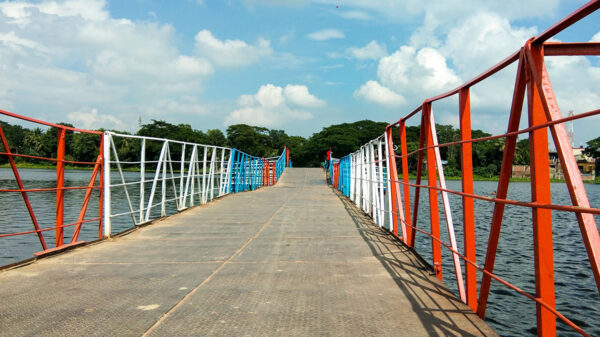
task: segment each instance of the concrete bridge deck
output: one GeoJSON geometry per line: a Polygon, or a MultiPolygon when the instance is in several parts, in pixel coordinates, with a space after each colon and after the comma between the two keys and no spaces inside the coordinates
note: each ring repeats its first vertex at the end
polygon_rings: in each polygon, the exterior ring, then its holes
{"type": "Polygon", "coordinates": [[[448,291],[416,258],[345,199],[341,199],[325,184],[322,169],[287,169],[276,186],[228,196],[213,203],[192,209],[138,230],[128,235],[37,261],[33,264],[0,273],[0,336],[359,336],[463,336],[496,335],[491,329],[448,291]]]}

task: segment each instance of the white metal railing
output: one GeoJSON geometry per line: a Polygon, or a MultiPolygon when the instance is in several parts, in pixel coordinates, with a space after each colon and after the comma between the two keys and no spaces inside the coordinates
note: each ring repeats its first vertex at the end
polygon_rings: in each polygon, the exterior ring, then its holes
{"type": "Polygon", "coordinates": [[[286,159],[290,156],[286,147],[280,156],[266,159],[252,156],[236,149],[151,137],[105,132],[102,141],[103,146],[104,174],[102,179],[103,191],[103,230],[105,236],[111,236],[113,229],[113,219],[129,216],[134,225],[140,225],[175,212],[184,210],[197,204],[205,204],[216,198],[230,193],[256,189],[264,185],[273,185],[287,166],[286,159]]]}
{"type": "MultiPolygon", "coordinates": [[[[103,186],[104,190],[104,234],[109,237],[112,232],[111,222],[113,218],[129,215],[136,226],[149,222],[154,218],[152,212],[153,208],[160,207],[160,216],[167,216],[167,203],[173,203],[178,212],[197,204],[204,204],[215,198],[229,193],[229,173],[231,166],[231,148],[200,144],[150,137],[120,134],[112,132],[105,132],[103,140],[104,172],[103,186]],[[115,142],[128,143],[125,147],[129,149],[133,146],[139,146],[135,160],[121,160],[115,142]],[[118,213],[114,212],[111,197],[118,190],[122,191],[127,203],[127,210],[118,213]],[[117,183],[111,175],[111,169],[118,171],[117,183]],[[174,159],[174,153],[179,156],[174,159]],[[131,195],[135,192],[135,198],[131,195]]],[[[134,152],[130,150],[129,157],[134,152]]]]}
{"type": "MultiPolygon", "coordinates": [[[[388,148],[387,140],[385,134],[365,144],[357,151],[349,155],[350,177],[350,199],[367,214],[369,214],[380,227],[384,227],[386,214],[389,216],[389,230],[392,230],[391,196],[389,182],[387,178],[387,172],[389,172],[389,164],[387,156],[388,148]],[[386,207],[386,199],[389,206],[386,207]]],[[[348,160],[343,157],[342,160],[348,160]]]]}
{"type": "MultiPolygon", "coordinates": [[[[393,172],[390,168],[390,163],[396,163],[388,157],[395,151],[390,151],[388,136],[384,134],[363,145],[359,150],[340,159],[340,166],[349,165],[349,177],[340,177],[340,181],[347,179],[350,183],[349,189],[344,193],[359,207],[373,219],[375,223],[382,227],[386,225],[385,217],[388,216],[387,229],[391,232],[400,231],[402,238],[406,238],[408,233],[407,222],[402,220],[395,224],[393,218],[394,214],[392,204],[391,182],[395,184],[396,191],[400,191],[398,177],[388,177],[387,172],[393,172]],[[387,200],[387,208],[385,204],[387,200]]],[[[440,152],[438,146],[434,150],[437,175],[441,189],[442,202],[450,241],[450,246],[454,251],[458,249],[450,204],[448,196],[446,184],[440,152]]],[[[458,254],[453,252],[452,257],[460,296],[464,301],[464,283],[458,254]]],[[[401,219],[405,219],[404,206],[399,194],[396,204],[397,210],[397,216],[401,219]]],[[[430,130],[433,144],[438,145],[435,124],[431,115],[430,130]]],[[[338,169],[344,172],[343,168],[338,169]]]]}

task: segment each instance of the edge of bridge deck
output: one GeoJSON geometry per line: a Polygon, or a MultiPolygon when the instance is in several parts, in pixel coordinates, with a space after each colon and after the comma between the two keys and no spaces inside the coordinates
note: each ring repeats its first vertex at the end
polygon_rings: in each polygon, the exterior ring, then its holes
{"type": "Polygon", "coordinates": [[[2,310],[0,317],[0,336],[51,335],[71,336],[90,335],[151,336],[174,335],[384,335],[437,336],[441,335],[496,336],[495,332],[463,304],[430,272],[430,268],[411,251],[377,226],[347,199],[326,186],[322,169],[286,169],[277,185],[251,192],[232,195],[210,204],[188,210],[117,238],[82,247],[11,270],[0,271],[2,310]]]}

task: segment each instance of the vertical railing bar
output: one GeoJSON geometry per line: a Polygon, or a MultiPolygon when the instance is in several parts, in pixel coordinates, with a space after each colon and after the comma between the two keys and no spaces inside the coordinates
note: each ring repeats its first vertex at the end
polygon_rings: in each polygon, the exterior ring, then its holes
{"type": "Polygon", "coordinates": [[[375,143],[371,141],[370,146],[371,172],[370,180],[371,182],[371,194],[372,214],[376,217],[378,221],[376,223],[381,227],[382,225],[379,220],[379,216],[374,214],[379,213],[379,201],[377,189],[378,188],[377,175],[377,166],[375,158],[375,143]]]}
{"type": "MultiPolygon", "coordinates": [[[[561,123],[550,126],[552,136],[559,158],[570,196],[573,205],[584,208],[591,208],[585,186],[582,179],[565,126],[561,123]]],[[[595,219],[593,215],[588,213],[576,213],[576,215],[590,264],[595,280],[598,291],[600,292],[600,237],[595,219]]],[[[541,68],[541,71],[536,72],[532,72],[541,100],[548,121],[553,121],[562,118],[562,114],[558,105],[551,82],[544,63],[538,65],[533,62],[531,66],[537,68],[541,68]]]]}
{"type": "Polygon", "coordinates": [[[401,154],[402,156],[401,162],[402,168],[402,173],[404,185],[403,194],[404,208],[402,205],[401,195],[399,185],[398,188],[398,206],[401,211],[401,216],[400,220],[404,238],[404,242],[411,247],[414,241],[412,240],[413,236],[413,229],[411,226],[411,214],[410,195],[409,176],[409,170],[407,152],[406,125],[402,121],[399,126],[401,154]]]}
{"type": "Polygon", "coordinates": [[[103,195],[103,208],[104,214],[103,218],[104,224],[104,237],[111,237],[111,189],[110,191],[111,184],[111,180],[110,163],[111,159],[110,155],[110,151],[112,140],[112,136],[107,132],[103,132],[103,139],[102,144],[103,162],[104,167],[103,174],[103,180],[104,178],[103,187],[104,190],[103,195]]]}
{"type": "MultiPolygon", "coordinates": [[[[389,221],[390,226],[389,230],[396,236],[398,236],[398,229],[397,222],[393,220],[395,220],[394,214],[396,210],[391,199],[396,197],[396,192],[395,183],[393,183],[394,187],[393,189],[392,186],[391,179],[397,180],[398,176],[393,177],[391,167],[392,156],[390,150],[390,146],[388,137],[391,133],[391,129],[386,129],[385,135],[384,140],[385,138],[386,170],[387,177],[386,181],[387,197],[389,221]]],[[[403,235],[404,239],[406,237],[403,235]]]]}
{"type": "MultiPolygon", "coordinates": [[[[525,73],[524,54],[521,52],[516,76],[507,131],[507,133],[515,131],[519,129],[524,100],[527,74],[525,73]]],[[[505,206],[503,203],[495,203],[492,218],[487,245],[484,263],[484,270],[491,273],[493,272],[505,206]]],[[[499,179],[497,185],[496,199],[506,199],[510,180],[514,156],[517,140],[517,135],[506,137],[499,179]]],[[[491,278],[487,273],[483,273],[481,280],[477,308],[477,313],[479,317],[484,318],[487,306],[487,300],[489,295],[491,283],[491,278]]]]}
{"type": "MultiPolygon", "coordinates": [[[[420,189],[422,174],[423,168],[422,170],[424,155],[425,157],[424,151],[419,151],[418,158],[417,168],[416,183],[414,200],[413,205],[412,217],[411,226],[417,227],[418,211],[419,207],[420,195],[420,189]]],[[[424,129],[425,119],[425,114],[421,112],[421,120],[420,137],[418,149],[423,149],[425,146],[426,129],[424,129]]],[[[413,248],[415,247],[416,233],[417,231],[411,229],[411,233],[410,237],[408,241],[408,246],[413,248]]],[[[426,103],[423,103],[421,111],[425,110],[426,103]]],[[[404,161],[403,164],[404,167],[404,161]]]]}
{"type": "Polygon", "coordinates": [[[211,151],[211,161],[209,177],[210,181],[210,199],[211,201],[214,197],[214,179],[215,175],[214,173],[215,165],[215,161],[217,157],[216,154],[217,150],[214,146],[211,151]]]}
{"type": "MultiPolygon", "coordinates": [[[[466,258],[471,261],[476,261],[476,244],[474,216],[474,198],[462,197],[463,212],[464,254],[466,258]]],[[[471,140],[471,121],[470,98],[470,88],[464,88],[459,91],[459,111],[460,133],[462,141],[471,140]]],[[[472,144],[469,142],[461,144],[461,150],[462,192],[468,194],[473,194],[473,177],[472,154],[472,144]]],[[[477,270],[475,266],[465,262],[466,296],[468,305],[473,311],[477,312],[477,270]]]]}
{"type": "Polygon", "coordinates": [[[162,168],[161,197],[161,215],[162,217],[166,216],[166,193],[167,165],[167,161],[171,162],[170,161],[169,142],[165,140],[165,159],[163,162],[162,168]]]}
{"type": "Polygon", "coordinates": [[[191,195],[192,195],[191,199],[193,199],[193,184],[194,166],[193,162],[196,152],[197,148],[197,144],[192,147],[192,151],[190,155],[190,160],[188,165],[188,169],[185,186],[185,190],[183,194],[183,206],[186,207],[188,192],[191,182],[191,195]]]}
{"type": "Polygon", "coordinates": [[[135,225],[139,224],[136,221],[135,215],[130,196],[129,195],[125,179],[123,174],[118,155],[114,142],[111,142],[111,146],[115,159],[115,160],[120,177],[123,184],[123,188],[127,199],[130,212],[130,216],[131,216],[133,221],[135,225]]]}
{"type": "MultiPolygon", "coordinates": [[[[555,309],[555,294],[554,275],[553,252],[552,211],[548,209],[534,208],[532,209],[533,231],[533,239],[536,297],[543,301],[551,308],[555,309]]],[[[546,127],[529,132],[529,137],[531,176],[531,197],[533,203],[548,204],[552,203],[550,186],[548,133],[546,127]]],[[[542,103],[542,94],[550,88],[538,88],[533,76],[537,76],[541,79],[543,72],[543,49],[537,46],[530,47],[529,42],[526,46],[528,70],[527,95],[529,127],[546,123],[548,119],[542,103]]],[[[556,316],[549,310],[536,302],[537,324],[537,330],[538,336],[556,336],[556,316]]]]}
{"type": "MultiPolygon", "coordinates": [[[[431,108],[430,113],[430,124],[431,132],[434,148],[437,171],[441,189],[447,189],[439,147],[436,129],[433,111],[431,108]]],[[[447,229],[452,249],[456,252],[458,251],[454,227],[448,194],[446,191],[441,191],[442,200],[446,221],[447,229]]],[[[465,303],[467,302],[461,264],[460,259],[457,253],[452,252],[452,256],[454,265],[458,291],[460,299],[465,303]]]]}
{"type": "MultiPolygon", "coordinates": [[[[202,192],[203,190],[202,181],[200,177],[200,165],[199,154],[197,150],[195,160],[195,169],[196,175],[195,173],[196,184],[198,187],[198,193],[197,191],[198,196],[198,200],[201,205],[202,203],[202,192]]],[[[204,177],[204,172],[202,172],[202,176],[204,177]]],[[[206,150],[205,146],[203,146],[205,150],[206,152],[206,150]]],[[[192,198],[193,200],[193,196],[192,194],[192,198]]]]}
{"type": "Polygon", "coordinates": [[[55,246],[58,247],[63,245],[64,241],[64,198],[65,164],[66,132],[65,128],[57,128],[57,145],[56,168],[56,182],[57,186],[56,195],[56,225],[55,246]]]}
{"type": "Polygon", "coordinates": [[[179,207],[180,209],[184,209],[186,208],[184,202],[183,204],[184,186],[185,164],[185,152],[186,146],[185,142],[182,146],[181,162],[180,167],[180,172],[179,177],[180,175],[179,190],[179,207]]]}
{"type": "Polygon", "coordinates": [[[224,181],[223,179],[225,175],[224,174],[224,168],[225,162],[224,164],[225,148],[221,149],[220,172],[219,170],[220,177],[219,175],[219,196],[222,196],[224,193],[224,189],[223,191],[224,185],[224,181]]]}
{"type": "MultiPolygon", "coordinates": [[[[379,218],[382,228],[385,224],[385,211],[384,187],[383,172],[383,168],[382,141],[383,140],[379,139],[378,144],[378,150],[377,148],[378,153],[379,175],[379,218]]],[[[390,228],[390,232],[394,229],[390,228]]],[[[390,190],[387,190],[388,195],[390,190]]]]}
{"type": "Polygon", "coordinates": [[[139,210],[139,223],[144,222],[143,211],[144,207],[145,191],[145,151],[146,139],[142,138],[141,142],[140,159],[140,187],[139,210]]]}
{"type": "Polygon", "coordinates": [[[429,190],[429,199],[430,219],[432,239],[431,237],[432,254],[434,271],[438,279],[442,280],[442,266],[441,245],[439,239],[440,239],[439,216],[437,189],[436,166],[435,152],[433,148],[433,138],[431,125],[433,121],[431,119],[432,112],[431,103],[425,103],[422,113],[424,117],[425,123],[421,128],[422,132],[426,135],[427,159],[427,171],[429,190]]]}
{"type": "Polygon", "coordinates": [[[156,189],[157,182],[159,178],[160,174],[162,161],[164,160],[165,152],[166,152],[165,147],[166,143],[163,143],[156,168],[155,174],[154,176],[150,194],[146,209],[145,222],[149,221],[150,217],[150,214],[155,193],[156,189]]]}
{"type": "MultiPolygon", "coordinates": [[[[177,210],[181,210],[182,209],[179,198],[177,192],[177,190],[175,182],[175,177],[172,162],[170,148],[168,148],[168,155],[169,159],[168,162],[171,176],[169,180],[171,181],[173,192],[173,196],[175,200],[176,204],[176,208],[177,210]]],[[[180,176],[182,177],[182,175],[180,172],[180,176]]]]}

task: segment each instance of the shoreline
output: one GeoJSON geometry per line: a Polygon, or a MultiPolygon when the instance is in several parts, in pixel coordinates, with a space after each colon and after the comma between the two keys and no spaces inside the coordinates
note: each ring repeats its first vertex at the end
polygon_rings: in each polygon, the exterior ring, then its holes
{"type": "MultiPolygon", "coordinates": [[[[55,170],[56,166],[54,165],[47,165],[31,163],[21,163],[17,164],[17,168],[32,169],[40,169],[55,170]]],[[[499,176],[486,177],[474,175],[473,178],[474,181],[499,181],[499,176]]],[[[69,165],[65,165],[65,170],[73,170],[92,171],[93,167],[86,167],[69,165]]],[[[530,182],[530,178],[510,178],[510,182],[530,182]]],[[[587,184],[600,184],[600,177],[596,177],[596,180],[584,180],[583,182],[587,184]]],[[[463,178],[460,176],[445,176],[446,180],[458,181],[463,178]]],[[[133,172],[139,172],[140,168],[122,168],[122,171],[133,172]]],[[[565,179],[550,179],[550,183],[565,183],[565,179]]],[[[0,168],[10,168],[10,164],[0,164],[0,168]]],[[[416,179],[416,175],[409,175],[409,179],[416,179]]],[[[146,169],[147,173],[155,172],[154,170],[150,170],[146,169]]],[[[423,175],[421,179],[426,179],[427,175],[423,175]]],[[[115,171],[118,169],[114,168],[110,171],[115,171]]],[[[403,178],[400,174],[398,178],[403,178]]],[[[174,172],[178,172],[178,170],[173,170],[174,172]]]]}

